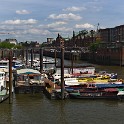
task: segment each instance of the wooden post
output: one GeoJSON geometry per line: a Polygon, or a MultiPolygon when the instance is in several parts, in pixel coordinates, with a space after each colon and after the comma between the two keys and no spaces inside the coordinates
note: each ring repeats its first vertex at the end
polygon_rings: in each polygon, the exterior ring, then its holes
{"type": "Polygon", "coordinates": [[[21,52],[22,56],[21,54],[22,58],[22,62],[24,62],[25,52],[24,48],[23,50],[22,48],[22,54],[21,52]]]}
{"type": "Polygon", "coordinates": [[[13,103],[12,102],[12,51],[10,51],[9,54],[9,104],[13,103]]]}
{"type": "Polygon", "coordinates": [[[26,49],[26,67],[28,64],[28,49],[26,49]]]}
{"type": "Polygon", "coordinates": [[[34,50],[36,49],[33,49],[33,57],[35,61],[36,57],[36,53],[38,53],[34,50]]]}
{"type": "Polygon", "coordinates": [[[1,59],[5,58],[4,57],[4,50],[2,50],[1,53],[1,59]]]}
{"type": "Polygon", "coordinates": [[[56,62],[57,64],[56,59],[56,49],[54,50],[55,54],[55,68],[56,66],[56,62]]]}
{"type": "Polygon", "coordinates": [[[64,41],[62,39],[61,43],[62,41],[61,46],[61,98],[63,101],[64,97],[64,41]]]}
{"type": "Polygon", "coordinates": [[[122,66],[122,49],[123,51],[122,46],[120,46],[119,50],[120,48],[120,54],[119,52],[120,56],[120,66],[122,66]]]}
{"type": "Polygon", "coordinates": [[[31,49],[31,67],[33,67],[33,49],[31,49]]]}
{"type": "Polygon", "coordinates": [[[72,75],[73,73],[73,59],[74,61],[73,56],[73,52],[71,52],[71,63],[72,75]]]}
{"type": "Polygon", "coordinates": [[[40,52],[40,73],[44,72],[43,71],[43,49],[41,47],[40,52]]]}

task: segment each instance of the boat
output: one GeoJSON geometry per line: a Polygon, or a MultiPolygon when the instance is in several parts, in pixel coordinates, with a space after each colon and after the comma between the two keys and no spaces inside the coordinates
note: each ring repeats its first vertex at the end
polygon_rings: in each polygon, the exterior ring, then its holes
{"type": "Polygon", "coordinates": [[[15,78],[15,82],[14,87],[15,85],[14,90],[15,88],[15,93],[20,93],[20,92],[24,93],[29,91],[27,90],[30,90],[29,93],[31,92],[31,87],[34,87],[38,89],[37,91],[39,92],[43,90],[41,89],[44,88],[44,80],[43,80],[45,76],[45,74],[41,74],[38,70],[27,68],[23,68],[25,69],[20,69],[16,70],[15,78]]]}
{"type": "Polygon", "coordinates": [[[83,67],[77,68],[73,68],[73,73],[71,68],[70,70],[71,74],[73,77],[89,77],[95,74],[95,67],[93,66],[85,66],[83,67]]]}
{"type": "Polygon", "coordinates": [[[0,91],[0,103],[1,103],[7,99],[9,98],[9,94],[8,94],[6,89],[2,89],[4,90],[0,91]]]}
{"type": "Polygon", "coordinates": [[[40,72],[34,69],[24,68],[26,69],[18,69],[16,72],[17,75],[15,76],[17,76],[15,85],[17,86],[22,85],[31,85],[35,84],[42,85],[43,83],[43,79],[42,81],[43,76],[40,72]]]}
{"type": "Polygon", "coordinates": [[[123,82],[123,80],[121,79],[111,79],[110,77],[106,77],[102,76],[103,77],[97,77],[93,78],[95,77],[91,78],[93,77],[85,78],[77,78],[78,82],[80,82],[80,84],[89,83],[102,84],[122,84],[123,82]]]}
{"type": "MultiPolygon", "coordinates": [[[[70,90],[69,95],[70,98],[83,99],[124,99],[124,84],[90,84],[89,86],[87,85],[83,86],[82,84],[82,87],[74,88],[70,90]]],[[[69,91],[68,87],[67,90],[68,91],[69,91]]]]}
{"type": "MultiPolygon", "coordinates": [[[[55,59],[51,58],[43,58],[43,64],[55,64],[55,59]]],[[[56,62],[57,62],[57,61],[56,60],[56,62]]]]}
{"type": "MultiPolygon", "coordinates": [[[[43,64],[55,64],[55,60],[51,58],[43,58],[43,64]]],[[[37,59],[33,59],[33,67],[39,67],[40,65],[40,61],[37,57],[37,59]]],[[[31,65],[31,60],[28,60],[28,63],[30,67],[31,65]]],[[[57,61],[56,62],[57,64],[57,61]]]]}
{"type": "MultiPolygon", "coordinates": [[[[61,68],[56,68],[56,71],[53,75],[52,73],[53,80],[56,80],[61,79],[61,68]]],[[[64,68],[64,78],[69,78],[73,76],[70,74],[70,69],[68,68],[64,68]]]]}
{"type": "MultiPolygon", "coordinates": [[[[19,60],[12,60],[12,70],[14,70],[18,68],[24,67],[24,63],[23,65],[19,60]]],[[[9,60],[0,60],[0,68],[7,68],[8,70],[9,66],[9,60]]]]}
{"type": "MultiPolygon", "coordinates": [[[[0,68],[0,104],[2,102],[8,98],[9,98],[9,73],[8,69],[4,68],[0,68]]],[[[12,87],[12,93],[13,91],[13,85],[12,87]]],[[[12,80],[13,80],[13,79],[12,78],[12,80]]]]}
{"type": "Polygon", "coordinates": [[[117,89],[119,88],[111,88],[99,89],[95,87],[91,88],[86,88],[78,90],[76,90],[72,92],[69,93],[69,97],[75,99],[124,99],[124,93],[122,94],[118,93],[121,92],[117,89]]]}

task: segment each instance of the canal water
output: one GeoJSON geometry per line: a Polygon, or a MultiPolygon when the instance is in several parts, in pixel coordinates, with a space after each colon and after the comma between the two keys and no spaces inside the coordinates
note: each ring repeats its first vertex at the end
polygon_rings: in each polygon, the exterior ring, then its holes
{"type": "MultiPolygon", "coordinates": [[[[38,94],[13,94],[13,100],[11,105],[8,100],[0,104],[0,124],[124,124],[124,101],[112,100],[78,100],[74,99],[58,100],[51,100],[47,99],[45,95],[42,93],[38,94]]],[[[98,71],[101,70],[105,70],[103,71],[118,73],[119,78],[124,78],[124,67],[114,66],[106,66],[94,65],[98,71]]],[[[78,65],[87,64],[86,62],[74,62],[74,64],[78,65]]],[[[68,61],[64,61],[65,64],[70,64],[70,62],[68,61]]]]}

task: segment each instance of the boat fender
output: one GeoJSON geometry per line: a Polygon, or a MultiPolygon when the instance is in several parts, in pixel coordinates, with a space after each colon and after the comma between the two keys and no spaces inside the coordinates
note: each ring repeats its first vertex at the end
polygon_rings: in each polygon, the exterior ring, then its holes
{"type": "Polygon", "coordinates": [[[120,83],[122,80],[123,79],[119,79],[120,83]]]}

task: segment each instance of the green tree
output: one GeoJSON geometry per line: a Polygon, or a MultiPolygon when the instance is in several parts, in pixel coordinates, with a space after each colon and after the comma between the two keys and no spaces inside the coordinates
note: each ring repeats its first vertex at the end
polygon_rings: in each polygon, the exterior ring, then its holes
{"type": "Polygon", "coordinates": [[[7,48],[5,49],[10,49],[14,48],[15,44],[14,44],[7,42],[0,42],[0,48],[5,48],[3,49],[7,48]]]}
{"type": "Polygon", "coordinates": [[[89,48],[91,52],[96,52],[98,48],[100,43],[99,42],[95,42],[91,44],[89,48]]]}

